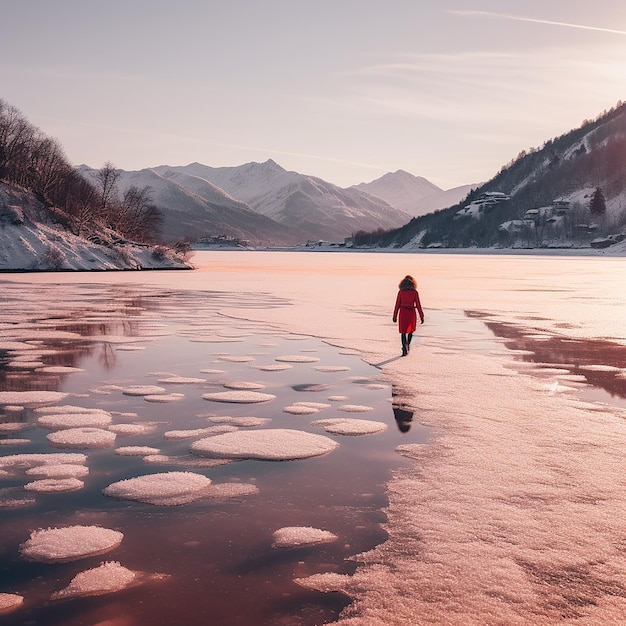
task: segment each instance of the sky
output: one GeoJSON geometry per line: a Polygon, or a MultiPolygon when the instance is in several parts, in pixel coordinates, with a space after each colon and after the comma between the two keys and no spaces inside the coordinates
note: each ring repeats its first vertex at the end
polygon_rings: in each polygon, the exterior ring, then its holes
{"type": "Polygon", "coordinates": [[[425,178],[444,189],[487,181],[516,156],[593,119],[626,98],[626,4],[620,0],[492,0],[226,0],[110,0],[90,3],[83,0],[8,0],[2,3],[0,26],[0,98],[19,109],[35,126],[59,141],[71,163],[101,167],[106,161],[126,170],[199,162],[216,168],[272,159],[284,168],[320,178],[343,187],[369,181],[400,169],[425,178]]]}

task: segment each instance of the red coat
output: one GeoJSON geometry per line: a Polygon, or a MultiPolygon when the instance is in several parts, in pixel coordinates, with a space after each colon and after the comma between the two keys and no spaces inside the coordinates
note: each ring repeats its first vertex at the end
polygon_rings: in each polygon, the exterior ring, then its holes
{"type": "Polygon", "coordinates": [[[394,310],[393,318],[398,320],[399,333],[411,333],[415,332],[417,323],[417,317],[416,310],[419,314],[420,320],[424,320],[424,314],[421,306],[418,292],[413,289],[403,289],[398,292],[394,310]]]}

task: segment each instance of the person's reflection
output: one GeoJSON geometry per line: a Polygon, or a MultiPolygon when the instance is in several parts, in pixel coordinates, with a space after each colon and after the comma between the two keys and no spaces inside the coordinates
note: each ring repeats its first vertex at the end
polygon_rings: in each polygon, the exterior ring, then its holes
{"type": "Polygon", "coordinates": [[[410,430],[414,413],[413,411],[409,411],[398,406],[394,405],[393,410],[394,415],[398,428],[402,433],[406,433],[410,430]]]}

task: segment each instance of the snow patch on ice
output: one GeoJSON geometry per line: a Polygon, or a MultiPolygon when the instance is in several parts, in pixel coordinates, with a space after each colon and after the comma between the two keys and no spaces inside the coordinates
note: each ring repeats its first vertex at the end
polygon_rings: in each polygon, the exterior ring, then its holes
{"type": "Polygon", "coordinates": [[[113,530],[97,526],[83,526],[79,525],[61,528],[40,529],[32,532],[29,539],[20,546],[20,553],[26,559],[33,561],[50,563],[57,562],[67,562],[105,553],[115,548],[121,544],[123,537],[123,533],[113,530]]]}
{"type": "Polygon", "coordinates": [[[111,414],[105,411],[88,411],[83,412],[59,413],[41,415],[37,421],[40,427],[52,429],[64,429],[80,427],[94,427],[101,428],[109,425],[112,420],[111,414]]]}
{"type": "Polygon", "coordinates": [[[320,426],[329,433],[343,435],[352,435],[350,436],[373,434],[385,431],[387,428],[387,424],[377,421],[346,418],[331,418],[313,421],[311,425],[320,426]]]}
{"type": "Polygon", "coordinates": [[[118,499],[131,500],[154,505],[176,506],[188,503],[204,497],[211,480],[203,475],[190,472],[164,472],[166,473],[150,474],[113,483],[103,490],[104,495],[118,499]]]}
{"type": "Polygon", "coordinates": [[[78,597],[97,596],[122,590],[135,582],[137,576],[135,572],[124,567],[118,562],[106,562],[95,568],[81,572],[73,578],[68,586],[52,594],[50,600],[58,600],[78,597]]]}
{"type": "Polygon", "coordinates": [[[210,393],[202,395],[203,399],[210,401],[228,403],[259,403],[266,402],[276,399],[275,395],[253,391],[234,391],[218,392],[210,393]]]}
{"type": "Polygon", "coordinates": [[[72,464],[52,464],[48,465],[44,465],[28,469],[25,473],[29,476],[51,478],[76,478],[85,476],[89,474],[89,469],[86,465],[72,464]]]}
{"type": "Polygon", "coordinates": [[[275,360],[279,362],[296,363],[311,363],[318,362],[321,360],[317,357],[310,356],[304,355],[285,355],[281,356],[275,357],[275,360]]]}
{"type": "Polygon", "coordinates": [[[365,405],[358,405],[349,404],[338,407],[339,410],[347,412],[368,412],[373,410],[373,407],[365,405]]]}
{"type": "Polygon", "coordinates": [[[193,453],[221,458],[272,460],[278,461],[302,459],[326,454],[338,447],[338,443],[324,436],[288,429],[263,429],[252,431],[238,431],[200,440],[192,444],[190,449],[193,453]]]}
{"type": "Polygon", "coordinates": [[[113,432],[99,428],[83,427],[85,428],[72,428],[61,430],[48,434],[46,438],[52,446],[62,448],[102,448],[111,447],[114,443],[117,435],[113,432]]]}
{"type": "Polygon", "coordinates": [[[76,478],[48,478],[30,482],[24,485],[24,490],[41,493],[59,493],[75,491],[84,488],[84,482],[76,478]]]}
{"type": "Polygon", "coordinates": [[[136,386],[132,386],[126,387],[122,389],[122,394],[130,396],[143,396],[158,395],[166,392],[165,388],[154,385],[138,385],[136,386]]]}
{"type": "Polygon", "coordinates": [[[338,539],[337,535],[325,530],[311,527],[284,527],[275,531],[272,536],[273,540],[272,548],[292,548],[315,545],[332,542],[338,539]]]}
{"type": "Polygon", "coordinates": [[[0,614],[7,613],[16,609],[23,605],[24,597],[18,594],[10,593],[0,593],[0,614]]]}
{"type": "Polygon", "coordinates": [[[52,391],[0,391],[0,405],[19,405],[28,407],[39,404],[52,404],[60,401],[68,397],[68,393],[52,391]]]}
{"type": "Polygon", "coordinates": [[[116,448],[115,453],[121,456],[144,456],[160,454],[160,449],[158,448],[147,446],[123,446],[116,448]]]}

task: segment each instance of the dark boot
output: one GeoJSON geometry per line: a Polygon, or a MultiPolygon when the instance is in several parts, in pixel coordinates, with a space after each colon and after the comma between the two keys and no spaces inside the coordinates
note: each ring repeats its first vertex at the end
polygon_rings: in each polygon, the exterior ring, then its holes
{"type": "Polygon", "coordinates": [[[410,346],[413,334],[414,333],[409,333],[407,336],[407,340],[406,344],[407,352],[410,351],[410,346]]]}
{"type": "Polygon", "coordinates": [[[402,356],[406,356],[408,352],[408,347],[406,335],[407,334],[403,333],[401,334],[402,348],[402,356]]]}

